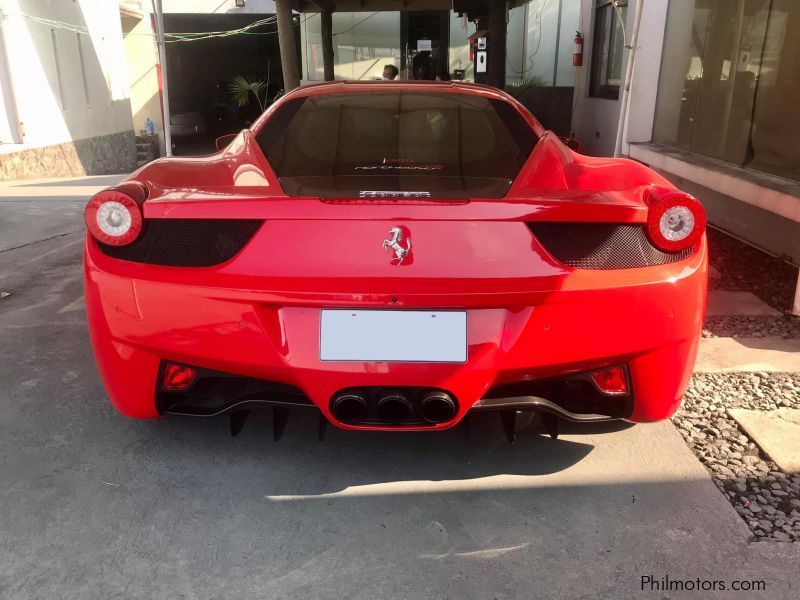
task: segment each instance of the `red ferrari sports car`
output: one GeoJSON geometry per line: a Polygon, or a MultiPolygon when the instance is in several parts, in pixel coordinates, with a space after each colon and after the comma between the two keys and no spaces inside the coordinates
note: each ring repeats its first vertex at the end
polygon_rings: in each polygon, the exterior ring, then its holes
{"type": "Polygon", "coordinates": [[[285,95],[225,148],[207,157],[157,159],[120,184],[95,195],[86,206],[85,281],[89,329],[98,367],[112,403],[123,414],[144,419],[169,414],[208,416],[230,413],[232,432],[238,433],[249,410],[266,405],[274,410],[274,434],[279,438],[291,408],[319,410],[321,432],[328,422],[347,429],[443,430],[477,411],[498,411],[510,438],[519,411],[539,412],[552,436],[560,419],[591,421],[615,419],[643,422],[667,418],[676,411],[692,371],[705,310],[707,278],[705,214],[700,203],[645,166],[632,160],[586,157],[571,151],[513,98],[491,87],[453,82],[334,82],[302,87],[285,95]]]}

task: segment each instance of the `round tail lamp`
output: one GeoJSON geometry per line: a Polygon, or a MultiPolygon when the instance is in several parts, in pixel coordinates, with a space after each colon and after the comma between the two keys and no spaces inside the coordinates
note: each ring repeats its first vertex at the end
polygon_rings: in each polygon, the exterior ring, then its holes
{"type": "Polygon", "coordinates": [[[648,214],[647,229],[648,238],[656,247],[665,252],[677,252],[694,246],[704,232],[706,224],[706,213],[700,202],[690,195],[678,190],[658,187],[647,190],[646,199],[649,210],[648,214]]]}
{"type": "Polygon", "coordinates": [[[91,198],[86,207],[84,216],[87,228],[93,237],[101,243],[113,246],[122,246],[130,244],[138,238],[142,230],[143,220],[141,205],[147,197],[146,189],[141,184],[131,183],[103,190],[91,198]]]}

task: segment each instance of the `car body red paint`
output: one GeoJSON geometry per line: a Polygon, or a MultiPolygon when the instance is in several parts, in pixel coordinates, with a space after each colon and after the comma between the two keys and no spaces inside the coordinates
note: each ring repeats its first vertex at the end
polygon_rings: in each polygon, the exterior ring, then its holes
{"type": "Polygon", "coordinates": [[[286,95],[226,148],[208,157],[159,159],[129,177],[147,187],[150,196],[141,206],[145,223],[173,219],[264,219],[263,225],[234,257],[209,267],[162,266],[112,257],[87,233],[85,249],[85,284],[89,329],[99,371],[113,405],[129,417],[150,418],[160,415],[155,399],[161,365],[164,361],[295,386],[336,426],[359,429],[445,429],[459,422],[489,390],[509,384],[558,378],[622,364],[627,367],[633,394],[626,420],[642,422],[664,419],[675,413],[692,372],[705,311],[707,262],[705,234],[684,258],[665,264],[632,268],[588,269],[566,266],[550,253],[525,223],[601,223],[646,226],[648,219],[647,191],[655,186],[675,190],[671,184],[643,165],[629,160],[587,157],[572,152],[513,99],[492,88],[465,83],[338,83],[305,86],[286,95]],[[257,142],[259,132],[280,107],[297,98],[388,92],[484,97],[512,106],[539,139],[503,197],[458,199],[289,197],[257,142]],[[319,360],[320,312],[322,308],[466,310],[468,325],[468,350],[466,363],[336,362],[319,360]],[[433,425],[346,424],[331,415],[330,400],[341,389],[397,386],[444,389],[458,399],[457,413],[451,420],[433,425]],[[394,226],[404,227],[413,242],[413,259],[397,267],[381,244],[394,226]]]}

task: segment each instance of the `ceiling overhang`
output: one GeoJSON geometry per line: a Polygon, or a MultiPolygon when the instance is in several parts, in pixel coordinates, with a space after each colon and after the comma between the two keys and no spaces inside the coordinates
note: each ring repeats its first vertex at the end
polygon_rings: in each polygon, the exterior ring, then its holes
{"type": "MultiPolygon", "coordinates": [[[[319,12],[323,10],[332,10],[336,12],[373,12],[439,10],[454,10],[472,15],[488,12],[488,3],[494,0],[293,0],[293,8],[299,12],[319,12]]],[[[528,0],[512,0],[507,3],[510,8],[525,4],[528,0]]]]}

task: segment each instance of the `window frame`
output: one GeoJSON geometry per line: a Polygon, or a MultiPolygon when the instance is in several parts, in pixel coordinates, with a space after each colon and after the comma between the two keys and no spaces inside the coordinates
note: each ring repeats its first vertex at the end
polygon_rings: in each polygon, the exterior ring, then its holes
{"type": "MultiPolygon", "coordinates": [[[[620,85],[611,85],[600,82],[600,70],[602,66],[601,59],[604,49],[606,58],[605,64],[607,80],[612,56],[611,48],[613,43],[621,43],[621,50],[624,54],[625,46],[625,40],[616,40],[614,34],[618,17],[612,0],[595,0],[590,74],[589,97],[600,98],[614,100],[619,100],[620,85]],[[601,31],[604,20],[600,18],[602,11],[609,11],[610,17],[606,31],[601,31]],[[605,40],[606,44],[601,45],[601,40],[605,40]]],[[[627,1],[619,7],[627,9],[627,1]]]]}

